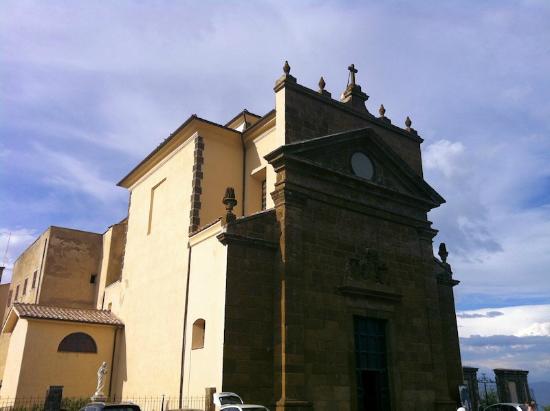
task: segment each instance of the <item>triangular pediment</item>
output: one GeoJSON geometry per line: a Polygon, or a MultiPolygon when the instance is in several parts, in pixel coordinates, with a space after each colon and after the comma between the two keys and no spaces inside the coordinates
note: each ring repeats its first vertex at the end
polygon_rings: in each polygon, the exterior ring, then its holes
{"type": "Polygon", "coordinates": [[[303,161],[362,182],[366,185],[385,189],[424,201],[435,207],[446,201],[427,183],[371,128],[364,128],[285,145],[280,148],[285,157],[303,161]]]}

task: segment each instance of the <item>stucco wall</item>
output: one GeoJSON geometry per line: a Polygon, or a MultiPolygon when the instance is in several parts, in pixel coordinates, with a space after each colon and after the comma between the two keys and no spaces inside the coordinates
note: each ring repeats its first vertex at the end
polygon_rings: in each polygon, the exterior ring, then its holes
{"type": "MultiPolygon", "coordinates": [[[[39,289],[39,282],[43,268],[42,259],[46,252],[47,243],[50,235],[50,228],[43,233],[19,256],[14,265],[11,281],[9,289],[11,292],[11,303],[13,303],[15,298],[17,286],[19,286],[19,295],[18,302],[33,303],[36,301],[36,295],[39,289]],[[24,282],[27,278],[27,293],[23,295],[24,282]],[[36,275],[35,287],[32,286],[34,271],[36,275]]],[[[3,319],[9,310],[5,309],[3,319]]]]}
{"type": "MultiPolygon", "coordinates": [[[[225,214],[225,207],[222,201],[227,187],[233,187],[239,205],[242,200],[242,164],[243,150],[240,135],[211,126],[202,126],[199,131],[204,140],[204,158],[202,188],[200,199],[201,206],[200,213],[200,226],[205,226],[225,214]]],[[[237,214],[241,206],[238,205],[235,210],[237,214]]]]}
{"type": "MultiPolygon", "coordinates": [[[[111,366],[114,333],[115,327],[50,321],[19,319],[12,335],[5,375],[5,383],[2,387],[1,396],[36,397],[43,396],[51,385],[63,385],[63,397],[90,397],[95,391],[97,380],[97,370],[103,361],[107,363],[109,371],[111,366]],[[97,353],[84,353],[58,352],[58,345],[64,337],[75,332],[84,332],[93,338],[97,346],[97,353]],[[20,372],[18,380],[16,377],[19,363],[20,360],[20,372]]],[[[108,383],[110,378],[110,370],[106,378],[105,394],[108,395],[108,383]]]]}
{"type": "Polygon", "coordinates": [[[278,140],[278,136],[275,125],[275,118],[266,127],[257,133],[246,135],[246,163],[245,167],[246,183],[246,194],[245,215],[249,215],[257,212],[261,210],[261,182],[265,177],[266,183],[266,208],[273,208],[273,201],[270,195],[274,188],[276,175],[273,169],[263,157],[275,149],[282,143],[278,140]]]}
{"type": "Polygon", "coordinates": [[[58,227],[50,227],[50,237],[39,294],[38,303],[44,305],[67,306],[81,308],[93,308],[95,304],[96,284],[90,283],[90,277],[95,274],[97,282],[99,278],[99,272],[102,249],[102,238],[100,234],[58,227]]]}
{"type": "MultiPolygon", "coordinates": [[[[3,373],[7,352],[9,345],[9,338],[11,334],[0,334],[0,380],[3,373]]],[[[7,301],[10,285],[9,283],[0,285],[0,318],[4,318],[5,311],[7,307],[7,301]]]]}
{"type": "Polygon", "coordinates": [[[121,292],[122,288],[121,285],[121,281],[116,281],[104,288],[104,297],[102,307],[98,307],[98,308],[107,310],[111,310],[114,314],[120,313],[121,309],[121,305],[123,302],[123,295],[121,292]]]}
{"type": "Polygon", "coordinates": [[[126,328],[120,340],[116,380],[116,395],[166,395],[174,397],[179,395],[181,352],[185,295],[185,281],[187,269],[187,251],[194,142],[190,133],[172,153],[131,187],[131,192],[125,255],[120,286],[119,304],[113,304],[112,311],[124,321],[126,328]],[[153,208],[151,213],[151,195],[154,190],[153,208]]]}
{"type": "MultiPolygon", "coordinates": [[[[20,379],[23,358],[28,327],[28,322],[24,320],[18,323],[16,327],[10,335],[9,343],[7,353],[3,375],[2,384],[0,391],[0,398],[7,399],[13,399],[16,397],[20,379]]],[[[4,336],[8,334],[1,334],[4,336]]]]}
{"type": "Polygon", "coordinates": [[[125,244],[126,240],[127,221],[125,219],[121,223],[112,225],[103,235],[102,242],[102,255],[99,275],[97,281],[95,306],[99,309],[107,308],[109,304],[105,303],[106,293],[105,288],[114,283],[119,281],[121,277],[125,244]]]}
{"type": "Polygon", "coordinates": [[[7,303],[8,295],[10,287],[11,284],[7,283],[8,284],[1,284],[0,287],[0,318],[4,318],[4,315],[7,307],[7,303]]]}
{"type": "Polygon", "coordinates": [[[199,396],[204,395],[205,387],[216,387],[218,392],[222,390],[222,374],[224,331],[225,279],[227,256],[226,248],[219,242],[216,236],[221,230],[221,224],[217,223],[192,238],[188,316],[187,321],[184,396],[199,396]],[[193,323],[198,319],[205,319],[205,331],[204,348],[192,349],[192,343],[193,323]]]}
{"type": "Polygon", "coordinates": [[[106,280],[106,285],[109,285],[121,278],[125,246],[126,242],[127,222],[126,219],[121,222],[112,226],[111,229],[112,233],[111,237],[106,280]]]}
{"type": "Polygon", "coordinates": [[[0,336],[0,376],[3,376],[6,361],[8,353],[9,345],[10,341],[11,333],[1,333],[0,336]]]}

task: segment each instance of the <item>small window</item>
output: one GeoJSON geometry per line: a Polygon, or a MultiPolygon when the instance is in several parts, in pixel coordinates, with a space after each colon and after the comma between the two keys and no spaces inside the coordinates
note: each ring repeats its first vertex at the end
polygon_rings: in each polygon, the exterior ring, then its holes
{"type": "Polygon", "coordinates": [[[261,197],[262,195],[261,202],[261,210],[266,210],[266,180],[264,179],[261,184],[261,197]]]}
{"type": "Polygon", "coordinates": [[[192,349],[199,349],[204,348],[205,330],[205,319],[198,319],[193,323],[192,338],[192,349]]]}
{"type": "Polygon", "coordinates": [[[32,288],[33,290],[36,286],[37,272],[37,271],[34,271],[33,275],[32,284],[32,288]]]}
{"type": "Polygon", "coordinates": [[[20,286],[18,285],[17,284],[16,289],[14,301],[17,301],[19,297],[19,290],[20,286]]]}
{"type": "Polygon", "coordinates": [[[8,307],[11,306],[12,294],[12,290],[9,290],[7,304],[8,307]]]}
{"type": "Polygon", "coordinates": [[[96,274],[92,274],[90,277],[90,284],[95,284],[96,280],[96,276],[97,276],[96,274]]]}
{"type": "Polygon", "coordinates": [[[27,277],[24,281],[23,290],[22,296],[26,295],[28,282],[28,278],[27,277]]]}
{"type": "Polygon", "coordinates": [[[91,353],[97,353],[97,347],[95,341],[90,335],[80,332],[70,334],[63,338],[58,347],[58,352],[68,352],[91,353]]]}

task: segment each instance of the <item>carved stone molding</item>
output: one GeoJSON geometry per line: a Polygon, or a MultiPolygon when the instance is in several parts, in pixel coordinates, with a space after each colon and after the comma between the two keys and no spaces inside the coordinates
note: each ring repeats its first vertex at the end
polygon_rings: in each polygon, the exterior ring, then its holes
{"type": "Polygon", "coordinates": [[[389,284],[389,277],[387,274],[387,265],[381,261],[378,251],[372,248],[365,247],[351,258],[348,261],[346,269],[346,277],[347,277],[353,280],[364,280],[380,284],[389,284]]]}

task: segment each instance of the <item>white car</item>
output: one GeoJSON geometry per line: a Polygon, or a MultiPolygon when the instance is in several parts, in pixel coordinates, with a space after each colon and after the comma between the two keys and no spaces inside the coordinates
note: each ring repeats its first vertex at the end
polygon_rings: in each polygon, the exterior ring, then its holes
{"type": "Polygon", "coordinates": [[[222,392],[218,393],[213,393],[213,402],[217,409],[225,411],[269,411],[269,409],[261,405],[249,404],[244,404],[241,397],[234,393],[230,392],[222,392]]]}
{"type": "Polygon", "coordinates": [[[214,405],[218,407],[222,407],[225,405],[243,404],[243,402],[240,396],[239,397],[236,393],[230,392],[222,392],[218,393],[214,393],[213,396],[213,401],[214,405]]]}
{"type": "Polygon", "coordinates": [[[527,411],[527,406],[523,404],[515,403],[497,403],[499,404],[494,404],[489,406],[483,409],[485,410],[482,411],[527,411]]]}

